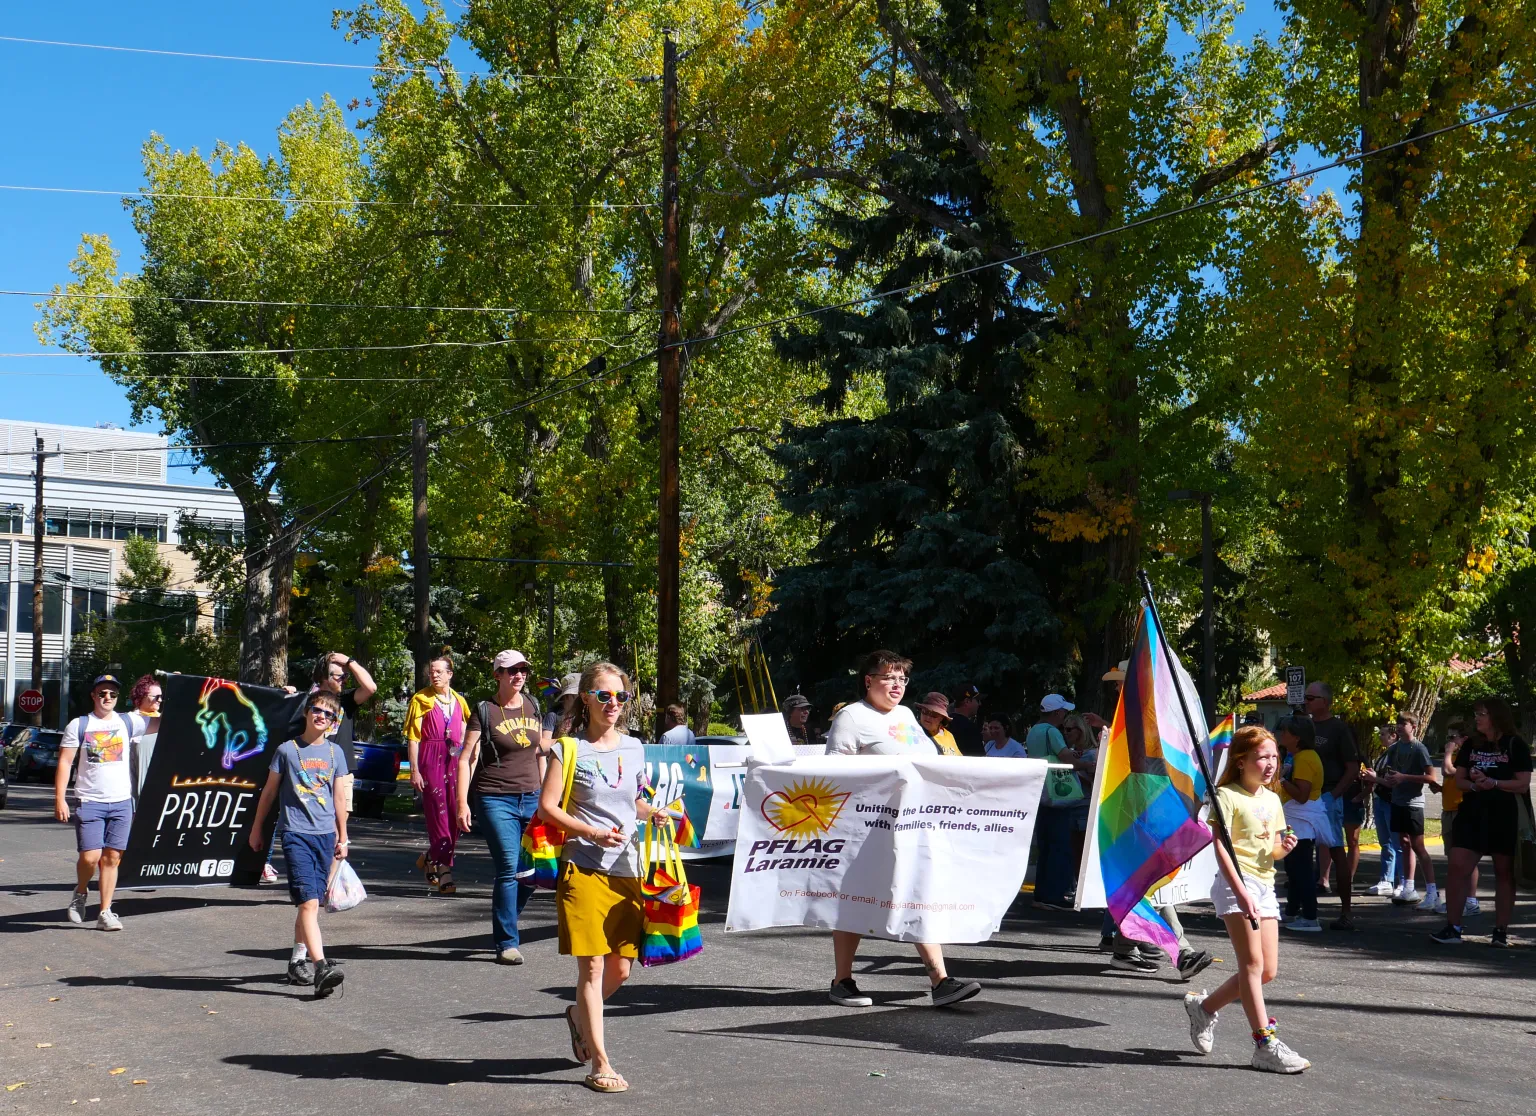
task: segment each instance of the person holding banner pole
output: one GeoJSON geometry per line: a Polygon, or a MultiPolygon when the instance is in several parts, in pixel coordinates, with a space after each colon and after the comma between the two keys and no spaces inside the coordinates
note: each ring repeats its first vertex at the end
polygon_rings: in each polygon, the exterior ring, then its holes
{"type": "Polygon", "coordinates": [[[1224,922],[1241,969],[1208,995],[1184,997],[1191,1038],[1198,1053],[1211,1053],[1218,1010],[1240,999],[1250,1025],[1255,1046],[1250,1065],[1262,1071],[1297,1075],[1311,1065],[1276,1037],[1276,1020],[1268,1014],[1262,988],[1278,974],[1279,908],[1274,889],[1275,861],[1288,855],[1297,845],[1296,835],[1286,824],[1284,808],[1278,796],[1270,789],[1279,768],[1279,747],[1271,734],[1262,726],[1246,726],[1236,732],[1216,791],[1214,809],[1221,812],[1234,854],[1229,854],[1225,842],[1216,842],[1215,849],[1220,870],[1212,889],[1212,902],[1224,922]]]}
{"type": "MultiPolygon", "coordinates": [[[[901,704],[912,665],[911,661],[885,649],[869,653],[859,670],[863,699],[846,705],[834,716],[827,735],[828,754],[861,755],[937,755],[939,749],[921,730],[911,710],[901,704]]],[[[860,933],[832,930],[835,971],[829,990],[829,999],[840,1006],[869,1007],[874,1001],[859,989],[853,977],[853,964],[861,939],[860,933]]],[[[933,1007],[947,1007],[979,994],[981,984],[949,977],[940,944],[916,943],[916,949],[929,975],[933,1007]]]]}

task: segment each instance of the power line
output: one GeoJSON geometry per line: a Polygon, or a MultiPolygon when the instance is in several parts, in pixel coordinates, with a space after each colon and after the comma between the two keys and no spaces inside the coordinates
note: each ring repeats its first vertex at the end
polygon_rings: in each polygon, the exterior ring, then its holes
{"type": "MultiPolygon", "coordinates": [[[[417,59],[409,66],[393,66],[378,63],[368,64],[329,62],[232,55],[50,40],[12,36],[0,36],[0,41],[34,45],[40,45],[170,57],[336,69],[401,73],[419,73],[423,67],[439,65],[439,59],[417,59]]],[[[508,80],[549,81],[579,81],[592,80],[568,75],[532,74],[497,74],[493,76],[508,80]]]]}
{"type": "MultiPolygon", "coordinates": [[[[275,381],[282,380],[303,383],[422,383],[437,382],[437,377],[376,377],[288,376],[279,374],[245,375],[190,374],[174,373],[154,373],[135,377],[144,380],[205,381],[275,381]]],[[[25,372],[0,369],[0,376],[9,377],[70,378],[93,378],[104,373],[46,372],[25,372]]],[[[75,354],[41,354],[50,356],[75,354]]]]}
{"type": "Polygon", "coordinates": [[[651,312],[631,309],[573,308],[525,308],[494,306],[469,306],[288,301],[282,300],[225,299],[157,295],[104,294],[84,292],[7,290],[0,289],[0,295],[52,299],[58,298],[106,301],[158,301],[195,304],[287,308],[429,311],[456,312],[497,313],[527,315],[620,315],[631,316],[651,312]]]}
{"type": "Polygon", "coordinates": [[[1204,200],[1090,233],[1047,247],[976,265],[929,279],[754,324],[721,331],[708,337],[674,342],[670,347],[687,349],[731,336],[779,326],[839,309],[847,309],[951,281],[998,267],[1014,265],[1201,210],[1227,207],[1252,196],[1396,149],[1415,145],[1443,134],[1493,120],[1536,105],[1535,98],[1366,151],[1361,151],[1221,196],[1204,200]]]}
{"type": "Polygon", "coordinates": [[[257,195],[196,194],[164,191],[134,190],[130,191],[5,184],[0,186],[0,191],[100,196],[127,198],[143,198],[262,203],[285,205],[321,205],[341,208],[364,207],[425,207],[491,209],[581,209],[614,210],[655,208],[654,203],[566,202],[469,202],[434,199],[401,201],[333,198],[272,197],[257,195]]]}
{"type": "Polygon", "coordinates": [[[411,351],[438,348],[491,348],[521,344],[592,343],[615,347],[619,342],[603,337],[578,337],[548,338],[531,337],[497,339],[482,341],[440,341],[405,343],[389,345],[355,345],[253,349],[126,351],[104,352],[91,351],[82,353],[52,352],[0,353],[0,358],[21,359],[58,359],[76,357],[86,359],[146,357],[176,357],[298,355],[311,353],[411,351]]]}

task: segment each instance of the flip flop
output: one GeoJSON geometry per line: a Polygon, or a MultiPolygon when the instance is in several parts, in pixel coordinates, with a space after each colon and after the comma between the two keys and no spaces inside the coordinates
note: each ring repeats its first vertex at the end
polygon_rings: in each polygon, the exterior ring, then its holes
{"type": "Polygon", "coordinates": [[[567,1008],[564,1014],[567,1021],[570,1034],[572,1054],[576,1061],[585,1064],[591,1060],[590,1054],[587,1050],[574,1015],[574,1005],[567,1008]]]}
{"type": "Polygon", "coordinates": [[[609,1071],[601,1073],[589,1073],[585,1078],[583,1083],[590,1089],[602,1093],[619,1093],[627,1090],[629,1086],[627,1082],[615,1072],[609,1071]]]}

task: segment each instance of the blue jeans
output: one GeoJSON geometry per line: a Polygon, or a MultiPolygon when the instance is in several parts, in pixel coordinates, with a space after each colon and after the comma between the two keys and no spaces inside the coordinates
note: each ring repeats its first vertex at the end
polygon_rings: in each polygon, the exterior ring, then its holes
{"type": "Polygon", "coordinates": [[[1402,882],[1405,868],[1405,859],[1401,853],[1399,835],[1392,830],[1390,825],[1391,803],[1372,793],[1375,826],[1380,847],[1381,879],[1397,885],[1402,882]]]}
{"type": "Polygon", "coordinates": [[[474,804],[476,813],[484,829],[495,872],[492,900],[492,925],[495,948],[499,951],[516,947],[520,944],[518,920],[534,890],[532,876],[520,881],[516,876],[524,827],[535,817],[539,796],[536,791],[519,794],[477,795],[474,804]]]}
{"type": "Polygon", "coordinates": [[[1045,806],[1040,809],[1036,829],[1036,841],[1038,849],[1035,883],[1035,901],[1061,906],[1067,905],[1067,893],[1075,887],[1078,866],[1074,857],[1074,827],[1080,810],[1076,807],[1057,807],[1045,806]]]}

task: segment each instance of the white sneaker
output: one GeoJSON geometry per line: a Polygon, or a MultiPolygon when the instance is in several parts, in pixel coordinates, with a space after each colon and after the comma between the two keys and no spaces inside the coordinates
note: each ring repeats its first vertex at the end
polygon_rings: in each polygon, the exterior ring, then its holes
{"type": "Polygon", "coordinates": [[[96,923],[96,929],[104,931],[119,931],[123,929],[122,922],[111,909],[102,909],[99,913],[96,923]]]}
{"type": "Polygon", "coordinates": [[[1210,1054],[1213,1048],[1214,1031],[1217,1021],[1217,1014],[1205,1012],[1203,1001],[1207,994],[1203,989],[1199,995],[1185,994],[1184,1004],[1189,1021],[1190,1038],[1196,1050],[1202,1054],[1210,1054]]]}
{"type": "Polygon", "coordinates": [[[1394,892],[1394,886],[1390,880],[1384,879],[1379,881],[1367,890],[1367,894],[1382,897],[1391,896],[1394,892]]]}
{"type": "Polygon", "coordinates": [[[1397,905],[1407,905],[1416,904],[1419,900],[1420,896],[1414,884],[1407,882],[1393,895],[1392,902],[1397,905]]]}
{"type": "Polygon", "coordinates": [[[1268,1042],[1256,1046],[1250,1063],[1253,1068],[1266,1072],[1286,1074],[1298,1074],[1311,1067],[1311,1063],[1299,1055],[1277,1038],[1271,1038],[1268,1042]]]}
{"type": "Polygon", "coordinates": [[[1475,914],[1480,913],[1480,904],[1477,897],[1471,896],[1466,901],[1464,905],[1464,914],[1475,914]]]}
{"type": "Polygon", "coordinates": [[[1440,899],[1436,885],[1430,885],[1425,892],[1423,900],[1419,903],[1416,909],[1421,911],[1432,912],[1443,909],[1443,904],[1440,899]]]}
{"type": "Polygon", "coordinates": [[[75,924],[83,924],[88,897],[88,892],[74,892],[68,905],[66,913],[69,921],[75,924]]]}

